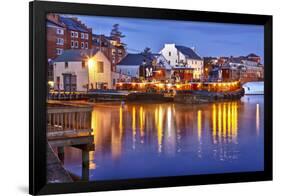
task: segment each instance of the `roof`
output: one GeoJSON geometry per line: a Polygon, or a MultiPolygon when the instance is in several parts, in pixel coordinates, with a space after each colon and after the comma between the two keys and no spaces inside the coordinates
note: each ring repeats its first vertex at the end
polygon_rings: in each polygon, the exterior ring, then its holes
{"type": "Polygon", "coordinates": [[[100,38],[101,36],[109,40],[113,39],[112,38],[111,36],[107,36],[102,34],[92,34],[92,37],[95,37],[100,38]]]}
{"type": "Polygon", "coordinates": [[[62,22],[66,25],[68,29],[72,30],[77,31],[88,33],[89,33],[89,30],[87,28],[77,21],[75,19],[66,17],[60,17],[61,21],[62,22]]]}
{"type": "Polygon", "coordinates": [[[138,53],[140,54],[136,54],[130,53],[128,54],[117,64],[120,65],[133,66],[140,65],[144,62],[142,61],[151,62],[153,60],[153,56],[151,54],[149,57],[143,56],[145,55],[138,53]]]}
{"type": "Polygon", "coordinates": [[[68,50],[64,50],[64,52],[59,56],[52,61],[56,62],[60,62],[77,61],[81,61],[87,59],[87,58],[95,55],[98,51],[99,50],[93,49],[70,49],[68,50]]]}
{"type": "Polygon", "coordinates": [[[259,57],[259,56],[253,53],[249,53],[251,54],[247,55],[247,57],[259,57]]]}
{"type": "Polygon", "coordinates": [[[185,46],[175,45],[176,48],[183,54],[188,58],[194,59],[201,60],[201,58],[198,54],[197,55],[195,51],[190,48],[185,46]]]}
{"type": "Polygon", "coordinates": [[[55,22],[48,19],[47,20],[47,25],[53,25],[59,27],[64,28],[63,24],[60,24],[55,22]]]}

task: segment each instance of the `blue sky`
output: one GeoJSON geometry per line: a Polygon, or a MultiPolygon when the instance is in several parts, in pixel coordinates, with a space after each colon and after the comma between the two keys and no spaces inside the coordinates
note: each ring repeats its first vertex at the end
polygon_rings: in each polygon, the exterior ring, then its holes
{"type": "Polygon", "coordinates": [[[175,43],[179,45],[184,45],[190,47],[195,47],[200,56],[233,56],[246,55],[250,53],[255,53],[263,58],[263,32],[264,30],[262,25],[251,25],[229,24],[218,23],[196,22],[169,20],[162,20],[112,17],[88,16],[76,16],[88,26],[93,28],[93,33],[109,35],[113,24],[117,23],[120,25],[120,29],[126,37],[122,41],[127,44],[128,52],[137,52],[141,51],[146,47],[150,47],[153,52],[159,52],[164,45],[164,43],[175,43]]]}

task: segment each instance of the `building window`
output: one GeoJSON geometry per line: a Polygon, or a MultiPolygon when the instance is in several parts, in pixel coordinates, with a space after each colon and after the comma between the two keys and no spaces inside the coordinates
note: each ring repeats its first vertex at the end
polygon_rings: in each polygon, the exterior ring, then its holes
{"type": "Polygon", "coordinates": [[[171,52],[169,50],[169,56],[171,56],[171,52]]]}
{"type": "Polygon", "coordinates": [[[78,38],[78,32],[72,31],[71,32],[71,37],[78,38]]]}
{"type": "Polygon", "coordinates": [[[64,45],[64,39],[60,38],[57,38],[57,43],[55,44],[60,45],[64,45]]]}
{"type": "Polygon", "coordinates": [[[85,42],[85,49],[88,49],[88,42],[85,42]]]}
{"type": "Polygon", "coordinates": [[[68,62],[65,62],[65,69],[69,68],[68,67],[68,62]]]}
{"type": "Polygon", "coordinates": [[[81,33],[81,39],[84,39],[84,33],[81,33]]]}
{"type": "Polygon", "coordinates": [[[83,50],[84,46],[84,42],[81,42],[81,47],[83,50]]]}
{"type": "Polygon", "coordinates": [[[74,42],[75,41],[71,40],[71,48],[74,48],[74,42]]]}
{"type": "Polygon", "coordinates": [[[57,55],[61,55],[63,51],[64,50],[60,48],[56,48],[56,53],[57,55]]]}
{"type": "Polygon", "coordinates": [[[56,33],[59,35],[63,35],[64,34],[64,30],[62,29],[60,29],[58,28],[56,33]]]}
{"type": "Polygon", "coordinates": [[[78,42],[79,41],[75,41],[75,48],[78,48],[79,47],[78,42]]]}
{"type": "Polygon", "coordinates": [[[84,37],[87,41],[88,39],[88,34],[86,33],[85,32],[84,37]]]}
{"type": "Polygon", "coordinates": [[[98,61],[97,64],[97,73],[103,73],[104,71],[104,65],[102,61],[98,61]]]}

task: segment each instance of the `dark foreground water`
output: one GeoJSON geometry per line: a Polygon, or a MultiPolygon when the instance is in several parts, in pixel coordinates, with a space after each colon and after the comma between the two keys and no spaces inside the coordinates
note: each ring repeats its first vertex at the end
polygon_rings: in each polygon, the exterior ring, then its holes
{"type": "MultiPolygon", "coordinates": [[[[104,180],[183,175],[238,172],[245,171],[259,171],[263,170],[264,148],[263,149],[264,129],[264,107],[263,96],[245,96],[239,101],[199,105],[189,105],[169,103],[160,104],[150,103],[127,103],[123,106],[118,103],[101,103],[95,106],[92,113],[92,127],[94,131],[94,137],[96,148],[95,152],[90,152],[90,180],[104,180]]],[[[65,150],[65,168],[77,176],[82,176],[81,151],[70,147],[65,150]]]]}

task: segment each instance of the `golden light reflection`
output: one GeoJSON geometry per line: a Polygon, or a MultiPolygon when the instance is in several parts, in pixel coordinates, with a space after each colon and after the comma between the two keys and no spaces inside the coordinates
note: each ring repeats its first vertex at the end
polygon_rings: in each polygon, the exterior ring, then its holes
{"type": "Polygon", "coordinates": [[[136,134],[136,110],[135,106],[133,106],[132,113],[132,124],[133,138],[133,148],[135,148],[136,134]]]}
{"type": "Polygon", "coordinates": [[[95,152],[94,151],[90,151],[89,154],[89,169],[96,169],[96,163],[94,161],[95,159],[94,158],[95,152]]]}
{"type": "Polygon", "coordinates": [[[120,157],[122,150],[122,136],[121,132],[118,133],[112,126],[111,129],[111,150],[113,159],[118,159],[116,158],[120,157]]]}
{"type": "Polygon", "coordinates": [[[226,131],[227,128],[226,127],[226,106],[227,105],[223,104],[223,138],[225,141],[227,129],[226,131]]]}
{"type": "Polygon", "coordinates": [[[202,125],[202,114],[201,110],[198,110],[197,115],[197,126],[198,132],[197,130],[198,134],[198,141],[201,142],[202,130],[201,123],[202,125]]]}
{"type": "Polygon", "coordinates": [[[122,134],[123,126],[123,110],[122,106],[120,106],[119,111],[119,129],[122,134]]]}
{"type": "Polygon", "coordinates": [[[217,123],[217,121],[216,114],[217,116],[216,106],[217,105],[213,104],[212,117],[213,128],[213,132],[212,136],[213,134],[213,140],[215,144],[217,142],[216,139],[217,123]]]}
{"type": "Polygon", "coordinates": [[[144,111],[142,105],[139,110],[139,115],[140,129],[141,136],[144,136],[144,114],[145,116],[144,111]]]}
{"type": "Polygon", "coordinates": [[[218,139],[219,143],[221,142],[231,142],[235,143],[237,142],[238,122],[238,109],[237,103],[226,103],[222,104],[220,103],[218,104],[213,104],[212,109],[212,131],[213,141],[216,145],[218,139]]]}
{"type": "Polygon", "coordinates": [[[256,104],[256,129],[257,135],[259,135],[260,121],[260,115],[259,104],[256,104]]]}
{"type": "Polygon", "coordinates": [[[159,106],[158,114],[157,117],[158,117],[157,122],[157,131],[158,135],[157,133],[158,137],[158,152],[161,152],[162,151],[162,147],[163,131],[163,125],[162,127],[163,119],[163,111],[161,106],[159,106]]]}
{"type": "Polygon", "coordinates": [[[221,120],[222,116],[221,112],[222,114],[221,108],[221,104],[219,104],[218,107],[218,136],[219,142],[221,142],[221,138],[222,124],[221,125],[222,119],[221,120]]]}
{"type": "Polygon", "coordinates": [[[237,142],[238,128],[238,119],[237,114],[238,116],[237,111],[237,104],[236,101],[233,105],[234,109],[234,121],[233,119],[234,123],[234,129],[232,131],[233,140],[236,144],[237,142]]]}
{"type": "Polygon", "coordinates": [[[172,111],[171,107],[168,107],[167,114],[167,123],[168,133],[168,137],[172,136],[171,135],[171,130],[172,132],[171,128],[172,116],[172,111]]]}
{"type": "Polygon", "coordinates": [[[231,106],[229,102],[227,105],[227,129],[228,133],[227,131],[228,139],[231,137],[231,106]]]}

